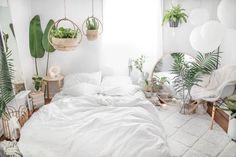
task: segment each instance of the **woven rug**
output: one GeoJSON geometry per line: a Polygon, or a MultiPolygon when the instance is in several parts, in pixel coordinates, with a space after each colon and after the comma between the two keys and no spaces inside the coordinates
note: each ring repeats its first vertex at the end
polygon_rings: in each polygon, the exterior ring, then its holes
{"type": "Polygon", "coordinates": [[[17,142],[15,141],[4,141],[0,143],[0,157],[23,157],[23,155],[21,154],[17,145],[17,142]]]}

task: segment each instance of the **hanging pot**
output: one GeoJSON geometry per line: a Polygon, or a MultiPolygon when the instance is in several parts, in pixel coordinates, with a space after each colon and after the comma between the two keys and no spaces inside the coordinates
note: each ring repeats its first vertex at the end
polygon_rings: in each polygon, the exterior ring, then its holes
{"type": "Polygon", "coordinates": [[[98,36],[102,34],[103,30],[103,25],[101,21],[97,18],[93,16],[89,17],[84,21],[84,22],[82,26],[82,31],[85,36],[86,36],[88,41],[95,41],[98,37],[98,36]],[[92,20],[90,19],[94,19],[97,24],[97,29],[88,29],[86,25],[87,21],[92,20]]]}
{"type": "Polygon", "coordinates": [[[169,22],[169,26],[174,28],[178,27],[179,21],[178,19],[175,21],[171,19],[169,22]]]}
{"type": "Polygon", "coordinates": [[[229,121],[228,130],[228,134],[231,139],[236,140],[236,118],[231,119],[229,121]]]}
{"type": "Polygon", "coordinates": [[[76,49],[76,47],[77,47],[79,43],[79,39],[77,38],[58,38],[52,37],[52,40],[51,38],[54,48],[61,51],[70,51],[76,49]]]}
{"type": "Polygon", "coordinates": [[[56,49],[60,51],[70,51],[75,50],[77,46],[81,43],[82,39],[82,33],[78,26],[72,21],[66,18],[64,18],[57,21],[53,24],[49,30],[48,36],[48,40],[51,45],[56,49]],[[69,38],[57,38],[53,36],[52,35],[51,33],[52,29],[58,29],[59,23],[63,21],[66,21],[72,24],[73,28],[73,30],[77,32],[77,35],[75,37],[69,38]]]}
{"type": "Polygon", "coordinates": [[[93,41],[97,39],[98,35],[98,30],[87,30],[87,31],[86,35],[88,40],[91,41],[93,41]]]}

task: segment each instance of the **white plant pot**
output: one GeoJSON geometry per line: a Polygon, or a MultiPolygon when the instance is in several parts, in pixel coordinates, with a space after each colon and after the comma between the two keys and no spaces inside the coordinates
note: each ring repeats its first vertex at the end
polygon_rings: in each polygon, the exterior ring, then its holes
{"type": "Polygon", "coordinates": [[[228,130],[228,134],[231,139],[236,140],[236,118],[232,118],[234,119],[229,120],[228,130]]]}

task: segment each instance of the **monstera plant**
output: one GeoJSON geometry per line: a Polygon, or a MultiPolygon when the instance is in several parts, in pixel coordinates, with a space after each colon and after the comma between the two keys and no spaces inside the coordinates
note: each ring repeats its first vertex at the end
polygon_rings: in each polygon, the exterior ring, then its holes
{"type": "Polygon", "coordinates": [[[50,19],[47,25],[43,35],[42,41],[42,45],[44,49],[47,53],[47,57],[46,72],[46,76],[48,72],[49,59],[50,53],[54,52],[55,50],[55,49],[49,42],[49,41],[48,37],[50,28],[53,27],[53,28],[51,29],[55,29],[56,28],[52,26],[54,25],[54,21],[51,19],[50,19]]]}
{"type": "Polygon", "coordinates": [[[37,60],[38,58],[42,58],[44,56],[45,52],[45,51],[43,47],[42,41],[43,37],[43,34],[41,26],[40,19],[39,15],[37,15],[33,17],[34,18],[30,21],[29,36],[30,52],[32,57],[33,57],[35,61],[35,65],[36,75],[32,78],[34,82],[35,83],[33,83],[36,88],[34,89],[37,91],[41,89],[39,87],[38,89],[38,84],[42,84],[39,82],[42,82],[42,78],[39,76],[37,60]],[[37,82],[34,81],[36,80],[37,82]]]}

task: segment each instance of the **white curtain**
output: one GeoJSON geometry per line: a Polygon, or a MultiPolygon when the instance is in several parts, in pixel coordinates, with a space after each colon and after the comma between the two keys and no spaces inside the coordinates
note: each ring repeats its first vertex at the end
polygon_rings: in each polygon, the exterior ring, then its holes
{"type": "Polygon", "coordinates": [[[144,71],[150,72],[158,58],[162,56],[162,28],[161,24],[162,14],[162,4],[161,0],[104,0],[103,4],[104,28],[104,33],[102,39],[102,44],[103,46],[101,54],[101,68],[105,74],[128,74],[128,62],[129,58],[137,58],[142,54],[146,56],[146,61],[144,71]]]}

